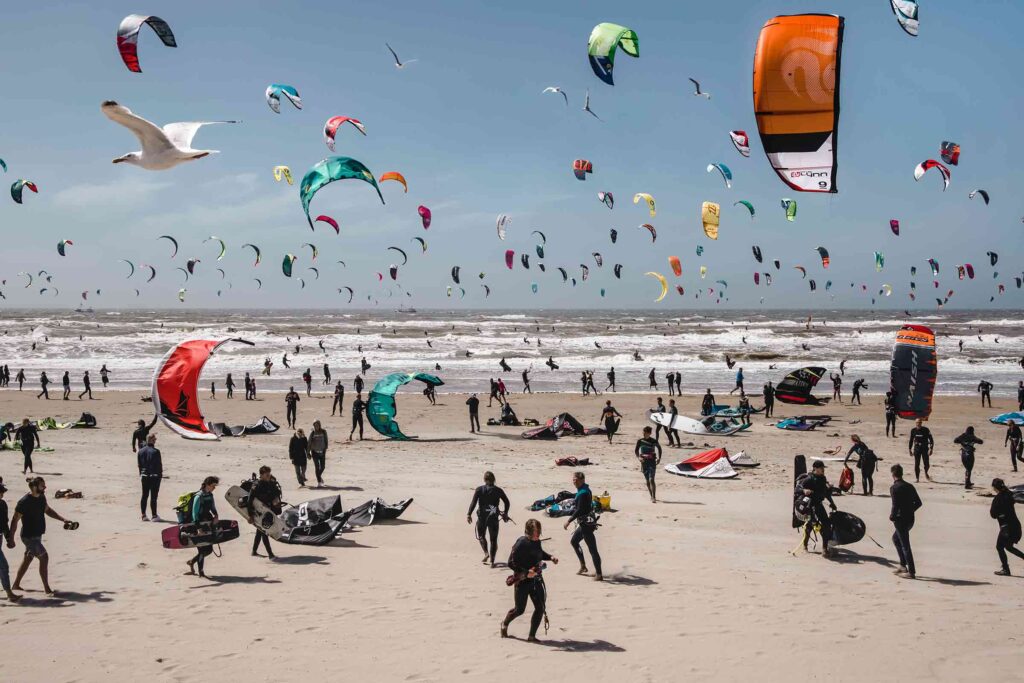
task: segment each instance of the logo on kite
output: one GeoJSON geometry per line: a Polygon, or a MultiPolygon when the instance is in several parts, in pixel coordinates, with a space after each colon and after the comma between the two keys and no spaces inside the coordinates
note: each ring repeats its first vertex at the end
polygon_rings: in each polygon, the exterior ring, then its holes
{"type": "Polygon", "coordinates": [[[648,206],[650,216],[655,218],[656,212],[656,205],[653,196],[647,193],[636,193],[633,199],[633,203],[638,204],[642,199],[646,202],[648,206]]]}
{"type": "Polygon", "coordinates": [[[701,212],[703,229],[707,237],[713,240],[717,240],[718,236],[720,220],[720,205],[705,200],[702,204],[701,212]]]}
{"type": "Polygon", "coordinates": [[[593,166],[590,161],[583,159],[576,159],[573,163],[573,172],[576,178],[581,181],[585,181],[587,173],[593,173],[593,166]]]}
{"type": "Polygon", "coordinates": [[[621,48],[625,54],[635,58],[639,58],[639,46],[637,34],[631,29],[612,23],[602,23],[594,26],[588,42],[588,59],[594,73],[599,79],[609,85],[614,85],[612,73],[617,49],[621,48]]]}

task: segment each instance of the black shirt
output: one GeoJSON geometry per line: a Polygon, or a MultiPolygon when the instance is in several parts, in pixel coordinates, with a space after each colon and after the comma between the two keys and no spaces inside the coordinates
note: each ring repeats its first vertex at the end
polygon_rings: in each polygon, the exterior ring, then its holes
{"type": "Polygon", "coordinates": [[[253,511],[251,500],[258,500],[276,513],[280,510],[280,502],[281,490],[280,486],[276,480],[265,481],[260,479],[255,484],[249,497],[250,504],[247,506],[250,513],[253,511]]]}
{"type": "Polygon", "coordinates": [[[14,436],[14,440],[19,441],[24,445],[33,446],[41,443],[39,439],[38,430],[35,425],[30,424],[26,426],[19,426],[15,431],[14,436]]]}
{"type": "Polygon", "coordinates": [[[807,478],[803,484],[803,488],[811,491],[810,497],[814,505],[820,505],[825,499],[834,504],[831,494],[831,489],[824,475],[817,475],[812,472],[807,478]]]}
{"type": "Polygon", "coordinates": [[[1022,527],[1014,509],[1015,503],[1012,493],[1008,490],[1003,490],[996,494],[991,504],[990,513],[991,517],[998,521],[1000,528],[1007,528],[1014,529],[1019,531],[1022,527]]]}
{"type": "Polygon", "coordinates": [[[45,512],[48,506],[45,495],[36,497],[26,493],[16,505],[15,512],[21,514],[21,524],[20,535],[22,539],[42,536],[46,531],[45,512]]]}
{"type": "Polygon", "coordinates": [[[140,476],[161,478],[162,474],[162,460],[160,450],[152,446],[145,445],[137,452],[137,459],[140,476]]]}
{"type": "Polygon", "coordinates": [[[472,395],[466,402],[469,407],[469,414],[477,414],[479,410],[479,404],[480,402],[478,398],[472,395]]]}
{"type": "Polygon", "coordinates": [[[913,485],[903,480],[896,480],[890,488],[890,494],[892,502],[890,520],[908,526],[912,526],[915,520],[915,512],[923,505],[913,485]]]}
{"type": "Polygon", "coordinates": [[[652,437],[638,439],[635,446],[635,456],[641,458],[646,461],[654,462],[660,458],[662,454],[662,448],[659,442],[652,437]]]}
{"type": "Polygon", "coordinates": [[[539,540],[535,541],[530,539],[526,536],[521,536],[513,546],[508,561],[508,567],[514,571],[524,573],[538,566],[543,561],[551,560],[552,558],[548,553],[544,551],[539,540]]]}
{"type": "Polygon", "coordinates": [[[363,411],[364,411],[367,403],[357,397],[353,402],[352,405],[353,418],[361,420],[363,411]]]}
{"type": "Polygon", "coordinates": [[[289,457],[292,462],[299,465],[307,459],[308,441],[307,437],[301,437],[293,435],[289,443],[289,457]]]}
{"type": "Polygon", "coordinates": [[[10,531],[9,524],[8,507],[5,500],[0,500],[0,537],[0,541],[7,537],[10,531]]]}
{"type": "Polygon", "coordinates": [[[1005,446],[1007,442],[1018,443],[1022,440],[1022,431],[1019,425],[1010,423],[1012,424],[1008,429],[1004,441],[1005,446]]]}
{"type": "Polygon", "coordinates": [[[915,427],[910,431],[909,446],[913,453],[920,454],[931,452],[934,446],[934,440],[928,427],[915,427]]]}
{"type": "Polygon", "coordinates": [[[505,507],[502,516],[507,515],[510,505],[509,499],[505,493],[500,487],[485,484],[476,488],[467,513],[471,515],[475,507],[477,509],[478,515],[483,516],[489,513],[491,508],[497,510],[499,502],[503,502],[505,507]]]}

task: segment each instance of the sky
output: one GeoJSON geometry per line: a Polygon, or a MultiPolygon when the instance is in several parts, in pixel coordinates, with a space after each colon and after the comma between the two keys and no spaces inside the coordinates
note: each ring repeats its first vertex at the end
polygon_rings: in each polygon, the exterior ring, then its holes
{"type": "Polygon", "coordinates": [[[0,252],[5,307],[76,307],[84,290],[95,307],[366,308],[650,308],[661,289],[647,271],[666,273],[673,288],[659,309],[871,307],[934,308],[934,298],[955,289],[949,307],[1018,308],[1024,295],[1012,280],[1024,267],[1024,211],[1017,137],[1024,97],[1018,87],[1024,50],[1016,30],[1024,19],[1020,2],[922,2],[920,37],[903,33],[886,1],[606,2],[392,2],[359,4],[148,1],[144,7],[118,2],[16,3],[5,9],[5,101],[0,156],[8,164],[7,183],[23,177],[37,183],[40,194],[25,193],[24,205],[0,199],[8,246],[0,252]],[[758,32],[771,16],[804,12],[837,13],[845,17],[836,195],[796,193],[779,181],[762,152],[752,108],[751,69],[758,32]],[[160,173],[110,161],[139,147],[130,132],[105,118],[98,105],[111,98],[154,122],[233,119],[241,124],[201,128],[193,146],[221,151],[204,159],[160,173]],[[366,138],[347,127],[338,135],[337,153],[361,160],[376,174],[399,170],[410,183],[407,195],[398,183],[383,183],[384,206],[369,185],[355,181],[336,182],[315,196],[310,212],[329,214],[341,224],[340,236],[323,224],[310,232],[299,201],[298,181],[309,167],[331,154],[323,142],[322,125],[332,114],[358,117],[366,127],[366,138]],[[618,55],[614,87],[598,81],[587,64],[586,43],[593,25],[606,21],[629,26],[639,35],[640,58],[618,55]],[[116,49],[115,32],[123,16],[143,10],[161,17],[173,28],[179,47],[169,50],[144,26],[138,47],[143,74],[128,72],[116,49]],[[964,150],[946,193],[934,171],[915,183],[913,167],[938,155],[942,140],[956,140],[964,150]],[[294,84],[304,100],[301,112],[284,102],[278,115],[268,108],[263,92],[270,83],[294,84]],[[722,204],[720,239],[713,243],[702,234],[699,207],[706,200],[722,204]],[[727,134],[739,128],[751,135],[751,158],[740,157],[727,134]],[[570,171],[575,158],[592,160],[595,172],[582,183],[570,171]],[[705,167],[718,161],[733,169],[732,190],[705,167]],[[534,229],[546,233],[546,273],[539,272],[534,229]],[[158,270],[150,284],[139,271],[130,279],[123,258],[158,270]],[[638,191],[656,197],[657,217],[629,200],[638,191]],[[410,260],[391,283],[387,266],[402,260],[390,246],[406,249],[410,260]],[[788,223],[778,202],[785,196],[798,200],[797,220],[788,223]],[[590,267],[590,281],[562,284],[557,265],[580,281],[582,263],[590,267]],[[289,165],[297,185],[274,182],[275,165],[289,165]],[[977,279],[958,282],[954,265],[971,262],[977,279]],[[291,280],[280,272],[285,253],[298,255],[291,280]],[[754,270],[773,272],[773,286],[753,286],[754,270]],[[940,262],[940,289],[933,288],[926,259],[940,262]],[[497,215],[512,218],[505,242],[497,239],[497,215]],[[202,241],[213,234],[227,242],[227,255],[217,262],[218,245],[202,241]],[[190,257],[201,259],[188,283],[179,270],[190,257]],[[596,198],[599,191],[613,191],[617,203],[611,212],[596,198]],[[698,79],[713,98],[694,97],[688,76],[698,79]],[[412,64],[396,70],[384,41],[412,64]],[[823,271],[815,249],[820,244],[831,252],[831,266],[823,271]],[[910,266],[917,266],[917,301],[909,301],[910,266]],[[424,231],[417,206],[430,206],[434,222],[424,231]],[[570,104],[541,91],[549,85],[565,89],[570,104]],[[990,192],[991,205],[967,197],[976,187],[990,192]],[[680,257],[684,275],[673,278],[667,257],[680,257]],[[600,122],[581,110],[587,89],[600,122]],[[163,234],[173,235],[182,247],[174,260],[163,234]],[[261,247],[264,262],[254,268],[249,242],[261,247]],[[465,298],[449,277],[459,264],[465,298]],[[514,270],[504,267],[505,249],[517,252],[514,270]],[[659,231],[654,245],[640,225],[649,222],[659,231]],[[734,202],[741,198],[756,206],[755,219],[734,202]],[[876,273],[873,252],[885,253],[885,269],[876,273]],[[812,295],[796,264],[819,284],[812,295]],[[74,243],[61,258],[55,247],[62,238],[74,243]],[[750,246],[761,246],[766,263],[755,263],[750,246]],[[728,281],[727,298],[716,301],[720,279],[728,281]],[[883,282],[893,286],[892,297],[876,297],[883,282]],[[889,232],[890,218],[901,220],[900,237],[889,232]],[[518,263],[522,252],[532,255],[529,271],[518,263]],[[999,253],[997,268],[989,267],[987,251],[999,253]],[[1008,290],[990,303],[999,282],[1008,290]],[[319,248],[314,264],[307,241],[319,248]]]}

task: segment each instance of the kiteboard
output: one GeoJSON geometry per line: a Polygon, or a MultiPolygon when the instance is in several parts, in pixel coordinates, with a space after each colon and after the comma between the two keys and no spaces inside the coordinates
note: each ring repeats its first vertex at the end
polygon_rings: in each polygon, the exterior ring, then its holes
{"type": "MultiPolygon", "coordinates": [[[[253,525],[274,539],[279,540],[284,537],[286,530],[283,520],[268,507],[258,500],[253,499],[253,525]]],[[[249,493],[237,485],[229,488],[225,494],[225,499],[245,520],[249,519],[248,501],[249,493]]]]}
{"type": "Polygon", "coordinates": [[[649,419],[656,424],[669,429],[675,429],[689,434],[725,436],[730,435],[742,430],[743,426],[729,425],[720,430],[708,429],[703,422],[687,417],[678,414],[674,416],[669,413],[653,412],[649,414],[649,419]]]}
{"type": "MultiPolygon", "coordinates": [[[[797,480],[803,475],[807,473],[807,468],[806,457],[803,455],[796,455],[794,458],[794,489],[797,480]]],[[[801,528],[805,523],[797,517],[795,513],[795,508],[791,502],[792,526],[794,528],[801,528]]]]}
{"type": "Polygon", "coordinates": [[[217,544],[237,539],[239,535],[238,523],[233,520],[221,520],[213,524],[194,524],[172,525],[163,529],[161,533],[163,547],[167,549],[178,549],[193,548],[217,544]]]}

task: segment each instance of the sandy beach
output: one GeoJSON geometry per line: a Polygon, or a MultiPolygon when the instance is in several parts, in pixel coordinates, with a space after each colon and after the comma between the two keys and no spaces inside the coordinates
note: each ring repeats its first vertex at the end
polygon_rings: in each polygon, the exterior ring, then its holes
{"type": "MultiPolygon", "coordinates": [[[[348,443],[349,416],[329,418],[330,397],[319,393],[299,404],[300,426],[322,418],[331,438],[325,481],[349,508],[379,495],[389,501],[416,497],[400,521],[345,533],[325,548],[274,544],[280,560],[250,557],[252,527],[207,562],[208,580],[182,575],[191,551],[162,549],[159,524],[138,521],[139,482],[129,440],[133,421],[152,412],[136,392],[98,392],[95,401],[36,401],[29,392],[0,392],[0,407],[9,418],[76,418],[85,409],[97,416],[98,429],[42,431],[42,442],[56,451],[35,454],[36,470],[47,477],[53,508],[82,524],[72,533],[51,522],[46,538],[56,599],[44,597],[34,566],[25,579],[22,604],[0,603],[6,651],[36,653],[32,658],[8,656],[3,666],[5,680],[183,680],[239,674],[258,680],[282,680],[302,671],[388,680],[508,680],[585,672],[588,680],[785,680],[798,668],[812,679],[987,680],[1020,664],[1019,643],[1012,631],[1024,584],[1020,578],[994,577],[996,524],[988,516],[987,483],[996,475],[1015,485],[999,428],[986,417],[1015,408],[1005,399],[983,410],[974,399],[937,397],[931,425],[937,441],[931,481],[917,485],[924,504],[912,535],[919,576],[916,581],[897,579],[888,513],[888,466],[896,461],[912,467],[905,440],[911,423],[900,421],[898,439],[883,438],[881,399],[873,395],[863,405],[803,409],[780,405],[776,415],[823,413],[837,418],[821,431],[800,434],[778,430],[756,416],[750,433],[712,440],[683,436],[698,448],[666,449],[663,465],[712,445],[747,451],[763,464],[729,481],[694,481],[658,472],[660,503],[650,504],[632,450],[655,394],[613,394],[614,404],[626,417],[612,445],[602,436],[524,442],[517,427],[486,427],[480,435],[469,435],[463,394],[442,394],[433,408],[416,392],[400,393],[398,420],[415,441],[395,444],[376,437],[348,443]],[[864,518],[870,538],[841,550],[835,561],[793,551],[800,537],[790,526],[792,459],[847,444],[857,432],[882,456],[875,497],[842,496],[838,506],[864,518]],[[512,501],[512,523],[502,526],[498,561],[503,561],[527,517],[538,516],[544,524],[545,548],[563,561],[546,572],[551,628],[539,646],[525,643],[529,613],[511,626],[512,640],[498,639],[498,623],[513,600],[506,569],[485,567],[464,511],[485,469],[493,470],[512,501]],[[609,491],[615,512],[604,514],[598,536],[607,580],[602,584],[574,575],[578,565],[559,521],[525,510],[532,501],[571,486],[571,469],[553,465],[556,457],[591,457],[585,472],[595,492],[609,491]],[[965,492],[954,438],[969,423],[982,435],[973,492],[965,492]],[[53,500],[51,493],[64,486],[85,492],[83,500],[53,500]]],[[[264,464],[272,466],[290,503],[328,493],[298,489],[287,458],[288,431],[211,443],[185,441],[158,426],[165,472],[159,512],[170,519],[176,497],[213,473],[222,479],[216,497],[222,518],[236,518],[222,492],[264,464]]],[[[518,416],[544,419],[564,409],[593,426],[606,397],[539,394],[514,398],[518,416]]],[[[265,414],[283,423],[283,395],[266,394],[254,402],[203,399],[208,418],[246,424],[265,414]]],[[[11,509],[24,491],[18,452],[4,452],[2,470],[11,509]]],[[[680,399],[683,414],[697,414],[699,396],[680,399]]],[[[5,554],[15,568],[23,553],[20,545],[5,554]]],[[[828,475],[835,484],[840,465],[829,462],[828,475]]],[[[497,404],[481,417],[498,416],[497,404]]]]}

